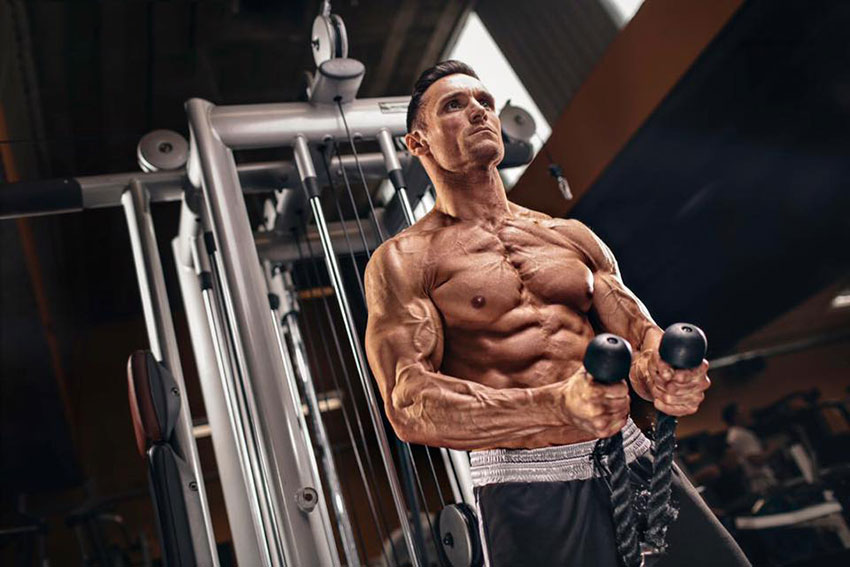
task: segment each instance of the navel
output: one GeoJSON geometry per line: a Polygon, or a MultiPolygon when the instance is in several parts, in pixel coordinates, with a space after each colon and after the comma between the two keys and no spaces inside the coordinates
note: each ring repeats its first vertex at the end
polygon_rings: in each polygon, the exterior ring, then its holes
{"type": "Polygon", "coordinates": [[[483,307],[486,303],[486,299],[481,295],[477,295],[472,298],[471,303],[474,308],[479,309],[483,307]]]}

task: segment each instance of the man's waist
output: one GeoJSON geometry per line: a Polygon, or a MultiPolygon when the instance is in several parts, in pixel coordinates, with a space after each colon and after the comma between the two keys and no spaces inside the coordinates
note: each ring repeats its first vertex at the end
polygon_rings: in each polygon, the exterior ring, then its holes
{"type": "MultiPolygon", "coordinates": [[[[593,453],[597,440],[566,445],[531,449],[496,449],[470,452],[472,484],[477,487],[496,483],[519,482],[552,482],[588,479],[599,475],[599,471],[593,460],[593,453]]],[[[649,451],[651,443],[630,418],[622,430],[624,451],[628,463],[649,451]]]]}

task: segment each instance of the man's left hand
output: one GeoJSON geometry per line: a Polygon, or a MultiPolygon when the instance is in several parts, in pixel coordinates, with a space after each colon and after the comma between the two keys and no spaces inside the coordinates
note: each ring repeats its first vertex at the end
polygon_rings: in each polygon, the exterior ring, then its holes
{"type": "Polygon", "coordinates": [[[698,367],[690,369],[675,369],[661,359],[656,348],[641,352],[635,360],[631,368],[630,378],[633,386],[640,396],[654,403],[654,408],[671,416],[682,416],[694,414],[704,399],[706,391],[711,383],[707,375],[708,363],[705,359],[698,367]]]}

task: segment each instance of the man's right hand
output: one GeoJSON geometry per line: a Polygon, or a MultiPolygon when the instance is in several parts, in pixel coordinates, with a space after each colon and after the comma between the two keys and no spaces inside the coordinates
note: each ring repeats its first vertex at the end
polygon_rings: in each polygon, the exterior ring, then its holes
{"type": "Polygon", "coordinates": [[[606,438],[611,436],[622,429],[628,418],[630,401],[628,387],[624,380],[615,384],[605,385],[595,382],[585,368],[582,367],[564,383],[564,390],[567,419],[571,425],[598,438],[606,438]]]}

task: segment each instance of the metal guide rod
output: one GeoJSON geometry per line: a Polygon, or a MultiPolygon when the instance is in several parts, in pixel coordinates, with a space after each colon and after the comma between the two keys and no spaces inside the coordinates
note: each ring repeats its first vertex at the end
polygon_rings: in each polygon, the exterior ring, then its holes
{"type": "Polygon", "coordinates": [[[168,368],[180,389],[180,411],[175,429],[175,436],[181,458],[187,463],[193,474],[195,486],[184,486],[180,492],[186,495],[190,523],[189,527],[198,564],[204,566],[218,566],[218,556],[206,496],[204,480],[192,431],[192,421],[186,393],[173,322],[167,295],[163,270],[159,255],[150,208],[149,196],[143,185],[137,180],[133,180],[121,199],[127,221],[150,346],[153,356],[168,368]]]}
{"type": "MultiPolygon", "coordinates": [[[[309,142],[324,142],[328,136],[341,138],[345,136],[344,125],[335,104],[309,103],[275,103],[268,104],[222,106],[214,107],[211,112],[212,125],[223,143],[233,149],[256,148],[293,145],[297,136],[305,138],[309,142]]],[[[379,130],[387,129],[394,135],[403,135],[406,131],[406,113],[410,97],[387,97],[356,100],[343,104],[352,134],[361,138],[375,138],[379,130]]]]}
{"type": "MultiPolygon", "coordinates": [[[[309,468],[313,478],[313,486],[317,502],[312,501],[312,496],[305,502],[302,495],[302,506],[306,505],[314,507],[322,517],[322,524],[325,530],[329,548],[329,552],[335,564],[339,564],[339,558],[327,505],[322,488],[321,476],[318,468],[318,464],[298,391],[295,372],[291,357],[280,330],[279,295],[276,302],[272,303],[270,295],[270,314],[278,343],[280,354],[284,363],[286,379],[289,385],[293,412],[297,415],[300,428],[307,450],[305,454],[300,456],[303,461],[302,467],[309,468]]],[[[265,262],[264,266],[267,282],[270,278],[272,269],[269,262],[265,262]]]]}
{"type": "Polygon", "coordinates": [[[212,258],[207,255],[206,246],[195,239],[194,256],[196,268],[210,277],[202,293],[209,326],[216,342],[216,360],[222,380],[223,389],[226,396],[228,416],[238,444],[240,462],[246,482],[259,542],[269,565],[277,567],[283,565],[286,554],[285,543],[276,527],[274,498],[266,476],[255,428],[248,411],[249,406],[235,354],[236,347],[224,314],[225,308],[217,275],[211,264],[212,258]]]}
{"type": "MultiPolygon", "coordinates": [[[[298,246],[290,234],[282,234],[278,232],[264,231],[254,233],[255,241],[259,255],[263,259],[278,263],[290,263],[298,260],[299,256],[298,246]]],[[[354,253],[367,251],[376,248],[380,242],[372,228],[366,227],[366,245],[362,240],[346,241],[347,230],[356,231],[357,228],[353,221],[330,222],[328,229],[336,249],[344,249],[354,253]]],[[[308,229],[304,237],[312,243],[319,244],[319,235],[317,230],[308,229]]],[[[379,223],[383,217],[384,209],[378,209],[379,223]]]]}
{"type": "Polygon", "coordinates": [[[172,241],[176,267],[207,416],[237,561],[244,565],[271,565],[268,545],[263,529],[257,496],[244,448],[244,436],[234,423],[226,388],[223,354],[224,348],[216,348],[219,335],[211,327],[205,295],[209,294],[209,270],[196,265],[195,251],[200,224],[198,219],[184,199],[182,205],[178,235],[172,241]]]}
{"type": "MultiPolygon", "coordinates": [[[[321,321],[321,316],[317,314],[315,322],[319,332],[318,345],[311,340],[309,334],[304,336],[306,353],[313,353],[313,368],[320,368],[317,360],[320,344],[326,360],[330,360],[331,341],[340,364],[343,382],[339,381],[333,364],[331,364],[329,376],[336,391],[342,392],[341,383],[345,384],[360,442],[362,443],[362,455],[345,403],[340,404],[343,420],[363,485],[372,518],[379,537],[388,537],[390,532],[381,506],[377,506],[373,497],[377,492],[377,481],[363,425],[356,401],[356,397],[335,327],[327,296],[322,294],[321,301],[327,319],[331,340],[325,335],[321,321]]],[[[322,280],[315,262],[311,262],[315,279],[310,277],[310,270],[305,269],[307,286],[319,285],[322,280]]],[[[396,546],[391,542],[389,548],[394,560],[393,565],[398,563],[396,546]]],[[[386,548],[381,546],[383,557],[386,564],[390,565],[386,548]]],[[[287,274],[294,276],[294,266],[290,265],[287,274]]],[[[314,256],[308,242],[308,255],[314,256]]]]}
{"type": "Polygon", "coordinates": [[[300,331],[297,312],[301,310],[291,282],[285,282],[284,272],[269,270],[269,289],[281,298],[282,324],[290,339],[294,366],[300,379],[310,419],[312,423],[316,442],[321,449],[321,458],[338,525],[342,547],[349,566],[360,567],[360,562],[351,522],[342,492],[342,487],[333,457],[333,449],[322,418],[315,386],[312,374],[307,363],[306,350],[300,331]]]}
{"type": "Polygon", "coordinates": [[[283,361],[279,355],[275,329],[269,316],[267,293],[232,152],[213,129],[210,116],[215,106],[201,99],[191,99],[186,105],[192,137],[192,150],[200,166],[202,186],[209,223],[219,252],[222,293],[231,319],[238,362],[248,385],[253,391],[260,444],[267,481],[274,489],[274,517],[289,553],[287,564],[319,566],[330,565],[329,544],[320,514],[303,513],[296,501],[299,491],[313,483],[310,472],[299,467],[299,455],[308,454],[303,438],[299,433],[299,423],[287,400],[291,398],[283,361]]]}
{"type": "Polygon", "coordinates": [[[321,204],[314,170],[306,138],[302,136],[296,136],[293,142],[299,173],[310,196],[310,203],[319,232],[325,254],[326,266],[345,325],[346,334],[352,351],[355,364],[366,398],[372,423],[378,442],[380,452],[385,468],[393,500],[410,558],[414,567],[420,567],[419,553],[415,544],[404,498],[388,440],[383,426],[380,408],[370,381],[371,379],[365,363],[366,358],[361,346],[345,290],[321,204]]]}
{"type": "MultiPolygon", "coordinates": [[[[410,203],[401,173],[401,167],[392,140],[392,136],[388,130],[384,129],[379,131],[377,137],[381,151],[383,155],[388,174],[397,192],[404,216],[409,227],[417,221],[410,203]]],[[[456,484],[458,484],[465,503],[474,505],[469,459],[467,452],[439,448],[445,463],[448,452],[455,467],[445,469],[450,478],[453,470],[456,478],[450,479],[456,497],[456,484]]]]}

